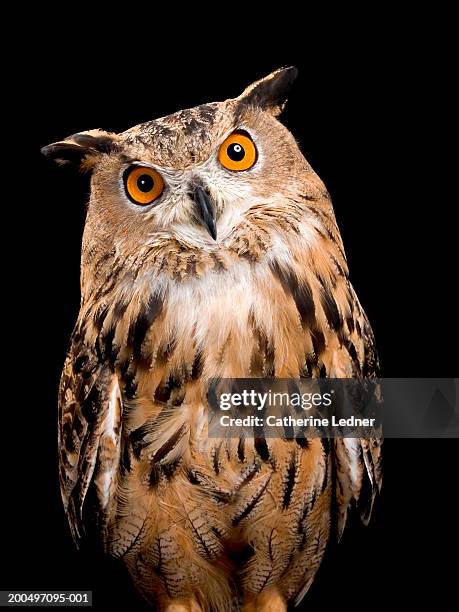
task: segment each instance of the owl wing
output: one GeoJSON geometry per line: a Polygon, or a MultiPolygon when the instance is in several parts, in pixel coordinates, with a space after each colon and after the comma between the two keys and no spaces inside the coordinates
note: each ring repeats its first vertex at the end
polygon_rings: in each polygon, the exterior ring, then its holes
{"type": "Polygon", "coordinates": [[[120,444],[120,428],[122,405],[117,376],[93,351],[80,340],[78,334],[74,332],[61,377],[59,392],[59,459],[61,494],[74,541],[79,546],[88,528],[96,528],[104,544],[109,522],[114,510],[114,499],[120,444]],[[88,504],[94,504],[90,512],[83,512],[88,504]],[[93,522],[89,524],[89,516],[93,522]]]}
{"type": "MultiPolygon", "coordinates": [[[[371,516],[375,498],[381,487],[382,481],[382,437],[378,434],[368,439],[350,438],[334,438],[335,494],[337,517],[336,527],[339,540],[345,528],[349,507],[357,506],[362,521],[367,524],[371,516]]],[[[361,308],[355,293],[351,287],[351,296],[356,306],[355,310],[358,314],[358,327],[362,344],[363,362],[358,363],[357,355],[353,352],[348,358],[352,361],[352,370],[361,372],[362,376],[366,378],[376,378],[379,374],[379,363],[373,333],[367,317],[361,308]]],[[[379,384],[375,380],[375,393],[379,384]]],[[[328,376],[333,377],[335,373],[331,371],[328,376]]]]}

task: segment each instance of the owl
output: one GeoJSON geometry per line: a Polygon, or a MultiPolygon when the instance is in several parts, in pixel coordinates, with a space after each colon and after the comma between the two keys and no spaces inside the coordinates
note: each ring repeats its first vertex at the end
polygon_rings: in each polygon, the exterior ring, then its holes
{"type": "Polygon", "coordinates": [[[208,389],[211,378],[360,378],[376,376],[378,365],[372,330],[349,279],[345,254],[328,192],[299,149],[294,137],[278,120],[298,70],[292,67],[278,70],[249,86],[239,97],[202,105],[141,124],[117,134],[94,129],[43,147],[43,154],[61,164],[74,164],[91,174],[91,188],[82,243],[81,266],[81,305],[62,374],[59,395],[59,457],[62,498],[75,543],[97,542],[108,555],[123,560],[140,594],[163,612],[284,611],[300,602],[313,581],[331,533],[342,535],[349,509],[355,506],[366,523],[381,482],[381,444],[379,439],[268,438],[262,435],[237,439],[208,437],[208,389]]]}

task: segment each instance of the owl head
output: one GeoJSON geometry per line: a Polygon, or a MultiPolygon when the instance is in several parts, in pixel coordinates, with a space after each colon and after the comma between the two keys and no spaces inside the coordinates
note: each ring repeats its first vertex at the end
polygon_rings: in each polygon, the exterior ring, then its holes
{"type": "Polygon", "coordinates": [[[218,249],[251,207],[266,205],[307,191],[307,184],[317,185],[317,178],[301,153],[292,135],[277,119],[285,104],[288,91],[297,74],[295,67],[278,70],[249,86],[236,98],[205,104],[141,124],[118,134],[97,130],[78,133],[43,148],[43,154],[61,164],[76,164],[83,170],[91,171],[91,191],[83,244],[83,253],[96,249],[122,248],[125,253],[134,253],[140,244],[146,244],[153,235],[168,235],[184,244],[209,250],[218,249]]]}

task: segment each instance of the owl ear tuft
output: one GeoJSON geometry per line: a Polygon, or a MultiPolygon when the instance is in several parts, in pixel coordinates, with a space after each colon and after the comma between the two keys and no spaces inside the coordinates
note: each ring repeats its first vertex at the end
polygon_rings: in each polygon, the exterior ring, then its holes
{"type": "Polygon", "coordinates": [[[275,116],[279,115],[282,111],[286,103],[289,91],[298,74],[297,68],[293,66],[276,70],[264,78],[253,83],[245,89],[243,93],[237,98],[238,104],[258,107],[269,112],[275,116]]]}
{"type": "Polygon", "coordinates": [[[109,133],[102,130],[91,130],[72,135],[65,139],[48,145],[40,149],[41,153],[46,157],[61,165],[66,165],[66,164],[79,166],[83,170],[91,170],[100,155],[109,153],[116,149],[117,145],[117,135],[113,133],[109,133]]]}

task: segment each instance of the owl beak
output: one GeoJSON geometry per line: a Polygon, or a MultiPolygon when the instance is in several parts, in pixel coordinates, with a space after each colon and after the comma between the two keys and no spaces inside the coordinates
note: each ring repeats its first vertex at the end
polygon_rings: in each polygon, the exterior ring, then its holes
{"type": "Polygon", "coordinates": [[[215,206],[207,191],[201,186],[196,186],[192,194],[192,198],[196,206],[197,217],[200,223],[206,227],[209,233],[214,240],[217,239],[216,216],[216,211],[215,206]]]}

